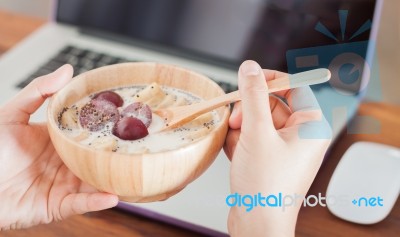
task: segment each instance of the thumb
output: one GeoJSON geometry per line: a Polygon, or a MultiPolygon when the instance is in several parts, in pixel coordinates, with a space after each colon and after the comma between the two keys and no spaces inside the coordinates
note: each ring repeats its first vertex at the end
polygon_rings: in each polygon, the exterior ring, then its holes
{"type": "Polygon", "coordinates": [[[79,214],[83,214],[89,212],[98,211],[108,209],[114,207],[118,204],[118,196],[106,193],[76,193],[74,194],[70,194],[64,198],[60,206],[60,211],[59,209],[61,219],[64,219],[70,216],[79,214]]]}
{"type": "Polygon", "coordinates": [[[242,113],[243,115],[241,128],[243,132],[256,130],[261,131],[263,135],[272,135],[277,133],[274,127],[269,102],[269,97],[268,88],[264,74],[260,66],[256,62],[248,60],[248,61],[243,62],[239,69],[239,79],[238,83],[242,102],[242,113]]]}
{"type": "Polygon", "coordinates": [[[44,102],[45,100],[59,90],[69,82],[72,77],[73,73],[73,69],[71,65],[64,65],[52,73],[35,79],[18,93],[17,95],[5,104],[2,108],[2,114],[7,113],[9,117],[1,116],[0,120],[7,118],[7,122],[19,123],[23,123],[27,124],[29,120],[30,115],[34,113],[44,102]]]}

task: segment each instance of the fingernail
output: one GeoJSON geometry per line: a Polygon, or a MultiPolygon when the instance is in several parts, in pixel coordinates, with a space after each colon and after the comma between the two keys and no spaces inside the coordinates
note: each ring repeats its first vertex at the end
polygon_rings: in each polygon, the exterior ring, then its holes
{"type": "Polygon", "coordinates": [[[259,75],[260,71],[260,68],[258,64],[254,62],[247,62],[242,65],[242,72],[243,72],[245,76],[255,76],[259,75]]]}

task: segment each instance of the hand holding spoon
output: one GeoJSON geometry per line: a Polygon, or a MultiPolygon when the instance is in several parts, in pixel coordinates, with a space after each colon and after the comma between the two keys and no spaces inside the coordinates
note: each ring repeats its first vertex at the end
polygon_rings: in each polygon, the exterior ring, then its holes
{"type": "MultiPolygon", "coordinates": [[[[189,105],[182,106],[163,109],[155,110],[154,113],[160,116],[165,122],[162,130],[165,130],[178,127],[188,122],[205,113],[213,110],[219,107],[241,100],[239,91],[235,91],[206,101],[204,101],[189,105]]],[[[267,82],[269,93],[305,86],[323,83],[329,80],[331,76],[330,70],[321,68],[290,75],[290,74],[267,82]]]]}

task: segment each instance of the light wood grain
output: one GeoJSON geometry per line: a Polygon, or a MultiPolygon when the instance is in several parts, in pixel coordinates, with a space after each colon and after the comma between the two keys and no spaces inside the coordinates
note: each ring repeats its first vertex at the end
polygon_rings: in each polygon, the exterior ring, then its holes
{"type": "Polygon", "coordinates": [[[164,223],[149,219],[136,215],[113,209],[103,211],[74,216],[60,222],[54,222],[50,224],[36,226],[28,229],[9,231],[4,231],[0,232],[0,237],[57,237],[128,237],[205,237],[206,235],[200,234],[164,223]]]}
{"type": "Polygon", "coordinates": [[[116,87],[149,84],[156,82],[161,85],[177,88],[190,92],[204,99],[209,99],[224,94],[223,90],[214,82],[204,76],[175,66],[153,63],[125,63],[101,68],[79,75],[69,84],[52,97],[48,109],[48,127],[51,138],[58,153],[69,169],[82,180],[103,191],[119,195],[122,200],[134,202],[145,202],[162,200],[174,195],[199,176],[210,166],[221,149],[224,142],[228,127],[229,107],[224,107],[216,110],[221,121],[212,131],[203,138],[177,149],[163,152],[128,155],[116,152],[96,150],[81,144],[66,136],[58,127],[57,117],[64,107],[72,105],[82,98],[94,93],[116,87]]]}
{"type": "Polygon", "coordinates": [[[43,25],[45,21],[41,19],[33,17],[21,15],[5,11],[0,9],[0,54],[4,52],[14,46],[20,41],[26,37],[39,27],[43,25]]]}

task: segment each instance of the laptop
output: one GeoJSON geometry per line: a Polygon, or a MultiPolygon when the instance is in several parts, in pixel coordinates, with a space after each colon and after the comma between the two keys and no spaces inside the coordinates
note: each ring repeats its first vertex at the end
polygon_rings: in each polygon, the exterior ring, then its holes
{"type": "MultiPolygon", "coordinates": [[[[345,128],[348,121],[355,113],[371,74],[369,66],[373,58],[382,0],[292,0],[288,1],[240,0],[118,0],[58,0],[53,3],[54,8],[52,20],[0,57],[0,70],[2,77],[0,92],[0,103],[4,103],[34,78],[51,72],[65,63],[73,65],[76,75],[95,68],[116,63],[136,61],[153,61],[178,65],[204,74],[216,81],[227,93],[237,89],[237,68],[243,60],[252,59],[260,63],[262,67],[294,73],[320,67],[329,68],[332,72],[331,83],[312,87],[325,115],[332,126],[334,139],[345,128]]],[[[223,236],[227,234],[227,218],[229,209],[225,202],[226,196],[230,193],[229,178],[229,162],[222,151],[211,167],[200,177],[175,196],[161,202],[132,204],[121,202],[119,208],[214,236],[223,236]]],[[[32,121],[45,121],[45,105],[32,117],[32,121]]]]}

